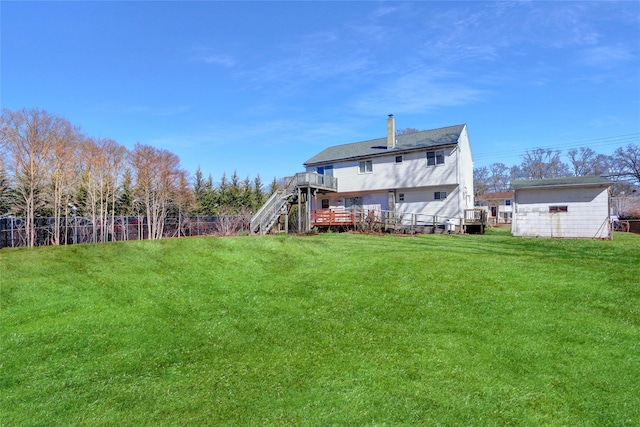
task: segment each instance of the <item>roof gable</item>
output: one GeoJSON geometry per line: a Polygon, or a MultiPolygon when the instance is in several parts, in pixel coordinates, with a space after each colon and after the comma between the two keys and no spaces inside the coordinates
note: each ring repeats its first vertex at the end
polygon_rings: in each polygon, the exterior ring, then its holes
{"type": "Polygon", "coordinates": [[[462,124],[457,125],[396,136],[396,146],[393,148],[387,148],[387,137],[329,147],[304,162],[305,166],[341,161],[365,157],[370,157],[436,147],[457,144],[461,134],[466,125],[462,124]]]}

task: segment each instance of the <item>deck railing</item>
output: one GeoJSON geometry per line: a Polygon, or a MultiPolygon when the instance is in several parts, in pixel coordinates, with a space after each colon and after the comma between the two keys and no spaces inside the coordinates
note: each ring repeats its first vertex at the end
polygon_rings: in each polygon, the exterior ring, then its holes
{"type": "Polygon", "coordinates": [[[324,175],[312,172],[299,172],[294,177],[296,184],[300,187],[308,187],[306,186],[316,187],[337,191],[337,178],[332,176],[324,175]]]}
{"type": "Polygon", "coordinates": [[[436,229],[450,231],[455,230],[455,227],[462,224],[461,218],[454,218],[442,216],[417,213],[396,212],[387,210],[365,209],[357,207],[340,209],[320,209],[311,211],[311,225],[315,227],[347,227],[351,226],[355,228],[371,229],[404,230],[410,232],[415,232],[428,230],[432,232],[436,229]]]}
{"type": "Polygon", "coordinates": [[[464,216],[464,221],[466,225],[475,224],[485,224],[487,220],[487,212],[483,209],[473,208],[475,209],[466,209],[464,212],[465,218],[464,216]]]}

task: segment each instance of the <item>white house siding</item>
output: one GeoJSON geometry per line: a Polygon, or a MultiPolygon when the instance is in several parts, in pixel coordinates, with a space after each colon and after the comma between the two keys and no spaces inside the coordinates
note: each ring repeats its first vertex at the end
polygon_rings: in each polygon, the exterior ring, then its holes
{"type": "MultiPolygon", "coordinates": [[[[442,186],[411,189],[400,189],[396,190],[396,211],[400,213],[419,213],[426,217],[437,217],[439,223],[447,219],[452,219],[458,224],[462,214],[458,205],[459,186],[455,185],[451,186],[442,186]],[[445,200],[436,200],[433,193],[437,191],[442,192],[446,192],[447,196],[445,200]],[[399,201],[400,194],[404,194],[404,201],[399,201]]],[[[420,220],[432,220],[425,218],[420,218],[420,220]]]]}
{"type": "MultiPolygon", "coordinates": [[[[359,161],[352,161],[333,164],[333,176],[338,179],[339,193],[361,192],[402,188],[413,188],[437,184],[457,184],[457,150],[453,147],[437,148],[445,152],[445,164],[439,165],[427,166],[426,152],[431,150],[412,152],[402,154],[396,153],[388,156],[365,158],[361,160],[371,160],[373,172],[369,173],[359,173],[359,161]],[[396,155],[403,155],[403,162],[396,164],[395,159],[396,155]]],[[[308,167],[306,171],[317,172],[317,167],[308,167]]]]}
{"type": "Polygon", "coordinates": [[[465,125],[458,140],[458,162],[457,167],[458,181],[461,190],[458,195],[460,203],[461,209],[474,209],[474,203],[473,164],[471,149],[467,129],[465,125]]]}
{"type": "Polygon", "coordinates": [[[515,201],[515,210],[512,221],[512,232],[513,236],[533,237],[590,238],[610,238],[609,201],[608,188],[594,187],[548,188],[524,189],[516,190],[515,201]],[[550,206],[567,206],[567,212],[550,213],[550,206]]]}

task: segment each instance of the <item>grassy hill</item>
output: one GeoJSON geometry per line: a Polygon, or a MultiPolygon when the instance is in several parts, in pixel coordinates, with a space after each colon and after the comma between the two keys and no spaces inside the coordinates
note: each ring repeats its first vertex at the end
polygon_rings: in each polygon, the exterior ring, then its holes
{"type": "Polygon", "coordinates": [[[431,235],[408,237],[331,234],[301,237],[281,236],[182,239],[27,249],[0,250],[0,425],[39,426],[366,425],[529,425],[634,426],[640,424],[640,235],[616,234],[613,241],[518,239],[503,230],[493,230],[485,236],[431,235]]]}

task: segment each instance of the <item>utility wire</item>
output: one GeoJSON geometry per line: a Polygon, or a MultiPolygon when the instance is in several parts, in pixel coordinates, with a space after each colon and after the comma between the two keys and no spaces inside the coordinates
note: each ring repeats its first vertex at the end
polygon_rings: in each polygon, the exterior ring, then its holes
{"type": "Polygon", "coordinates": [[[526,149],[504,150],[497,152],[474,154],[474,160],[480,160],[490,158],[507,157],[511,157],[516,155],[521,156],[525,155],[529,151],[537,149],[552,150],[568,150],[568,149],[584,147],[589,148],[616,145],[624,146],[633,143],[640,143],[640,133],[632,133],[623,135],[587,140],[564,143],[555,144],[551,146],[541,147],[537,147],[526,149]]]}

